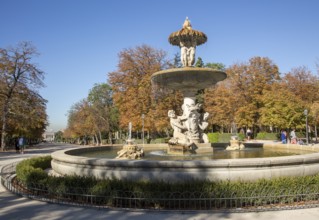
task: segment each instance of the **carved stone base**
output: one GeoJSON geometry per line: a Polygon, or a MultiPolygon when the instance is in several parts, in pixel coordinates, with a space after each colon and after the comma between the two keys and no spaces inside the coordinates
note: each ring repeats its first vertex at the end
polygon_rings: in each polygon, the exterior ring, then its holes
{"type": "Polygon", "coordinates": [[[167,153],[169,154],[176,155],[181,155],[198,154],[202,154],[207,153],[212,154],[213,152],[213,148],[210,143],[202,143],[194,144],[194,143],[188,146],[179,145],[175,145],[169,144],[167,149],[167,153]]]}
{"type": "Polygon", "coordinates": [[[211,154],[213,153],[213,148],[210,143],[198,143],[200,144],[196,144],[196,147],[195,152],[198,154],[202,154],[206,153],[211,154]]]}
{"type": "Polygon", "coordinates": [[[181,145],[171,145],[169,144],[167,149],[167,153],[169,154],[176,155],[184,155],[189,154],[191,153],[189,147],[181,145]]]}

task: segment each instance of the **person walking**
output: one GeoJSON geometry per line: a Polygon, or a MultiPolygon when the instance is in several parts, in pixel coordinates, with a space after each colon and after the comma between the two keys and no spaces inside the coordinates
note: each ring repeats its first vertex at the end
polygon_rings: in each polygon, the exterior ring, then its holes
{"type": "Polygon", "coordinates": [[[293,129],[290,133],[291,144],[297,144],[297,137],[295,131],[295,129],[293,129]]]}
{"type": "Polygon", "coordinates": [[[246,132],[247,136],[247,139],[250,140],[252,135],[252,132],[249,127],[246,132]]]}
{"type": "Polygon", "coordinates": [[[19,139],[17,138],[15,138],[14,143],[15,141],[15,145],[16,153],[19,153],[20,152],[19,145],[19,139]]]}
{"type": "Polygon", "coordinates": [[[281,133],[281,140],[282,144],[286,144],[287,142],[287,135],[286,131],[282,130],[281,133]]]}
{"type": "Polygon", "coordinates": [[[18,143],[19,141],[19,147],[21,154],[24,154],[25,142],[24,138],[22,137],[20,137],[18,143]]]}

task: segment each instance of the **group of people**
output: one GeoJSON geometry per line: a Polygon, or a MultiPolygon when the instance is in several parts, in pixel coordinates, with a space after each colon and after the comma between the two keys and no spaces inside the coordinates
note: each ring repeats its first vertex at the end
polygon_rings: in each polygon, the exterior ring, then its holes
{"type": "Polygon", "coordinates": [[[288,135],[286,131],[284,130],[281,131],[281,137],[280,135],[281,141],[284,145],[285,144],[289,141],[287,140],[290,140],[290,143],[293,144],[297,144],[297,140],[298,142],[297,137],[295,131],[295,129],[294,129],[290,132],[289,137],[288,139],[288,135]]]}
{"type": "MultiPolygon", "coordinates": [[[[289,134],[289,138],[287,132],[284,130],[281,131],[280,139],[283,144],[287,144],[289,140],[291,144],[296,144],[298,143],[298,139],[294,128],[289,134]]],[[[252,136],[252,132],[250,128],[248,128],[246,132],[247,141],[248,140],[250,140],[252,136]]]]}

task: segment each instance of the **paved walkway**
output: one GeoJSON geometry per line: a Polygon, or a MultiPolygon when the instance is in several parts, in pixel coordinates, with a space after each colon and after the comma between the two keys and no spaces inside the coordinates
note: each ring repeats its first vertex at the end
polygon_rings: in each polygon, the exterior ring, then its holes
{"type": "MultiPolygon", "coordinates": [[[[24,220],[28,219],[35,220],[52,220],[56,219],[71,220],[104,219],[135,220],[162,220],[166,219],[183,220],[225,219],[246,220],[270,220],[301,220],[299,219],[315,220],[319,220],[319,208],[276,211],[240,213],[214,212],[188,212],[166,211],[139,211],[111,209],[100,209],[52,204],[17,196],[5,190],[4,186],[0,186],[0,220],[24,220]]],[[[26,154],[18,154],[14,152],[0,152],[0,170],[3,165],[34,156],[48,154],[57,150],[75,146],[69,145],[65,146],[49,144],[45,144],[33,149],[27,149],[26,154]]]]}

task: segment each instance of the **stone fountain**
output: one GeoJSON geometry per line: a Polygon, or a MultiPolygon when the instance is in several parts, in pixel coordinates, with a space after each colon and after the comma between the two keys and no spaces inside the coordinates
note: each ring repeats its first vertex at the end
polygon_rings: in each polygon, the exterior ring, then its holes
{"type": "MultiPolygon", "coordinates": [[[[233,181],[255,181],[259,179],[270,179],[279,177],[315,175],[319,173],[319,150],[314,146],[284,145],[277,143],[262,143],[264,149],[281,149],[285,151],[295,148],[295,150],[306,150],[309,154],[275,157],[207,160],[168,160],[158,161],[149,159],[135,160],[127,160],[103,158],[92,158],[80,155],[84,153],[105,151],[106,147],[77,148],[57,151],[52,154],[51,168],[59,175],[68,175],[93,176],[100,179],[139,180],[173,182],[181,182],[197,180],[209,181],[218,181],[222,180],[233,181]]],[[[192,66],[195,61],[195,50],[197,46],[206,42],[207,38],[204,33],[193,30],[187,18],[182,29],[171,34],[169,38],[169,42],[180,47],[183,67],[161,71],[153,74],[152,79],[153,83],[164,88],[179,90],[184,94],[184,102],[182,106],[183,114],[177,117],[174,111],[170,110],[168,112],[174,132],[173,137],[170,141],[169,152],[174,153],[188,152],[191,147],[195,153],[213,150],[208,143],[207,137],[204,131],[208,124],[207,119],[208,113],[201,114],[201,106],[196,103],[195,95],[198,90],[207,88],[226,78],[226,74],[224,72],[207,68],[197,68],[192,66]]],[[[238,141],[234,140],[231,145],[238,147],[238,141]]],[[[123,154],[127,151],[119,151],[118,155],[123,154]]],[[[122,149],[130,151],[132,147],[122,149]]],[[[127,145],[135,145],[128,141],[127,145]]]]}
{"type": "Polygon", "coordinates": [[[193,29],[190,22],[187,17],[181,30],[172,33],[169,37],[169,41],[172,45],[179,46],[181,50],[181,59],[182,67],[165,70],[154,73],[151,78],[153,84],[159,87],[164,88],[181,91],[184,96],[183,106],[181,106],[183,114],[179,116],[176,115],[174,110],[168,110],[168,116],[170,119],[170,124],[174,131],[173,136],[169,141],[168,153],[173,154],[183,154],[187,152],[192,152],[196,153],[201,152],[212,151],[207,136],[204,131],[209,126],[207,121],[209,114],[206,112],[201,114],[202,110],[202,106],[196,102],[196,95],[199,90],[208,88],[225,79],[227,74],[221,71],[209,68],[203,68],[193,67],[195,59],[196,46],[203,44],[207,41],[207,36],[202,32],[193,29]]]}

